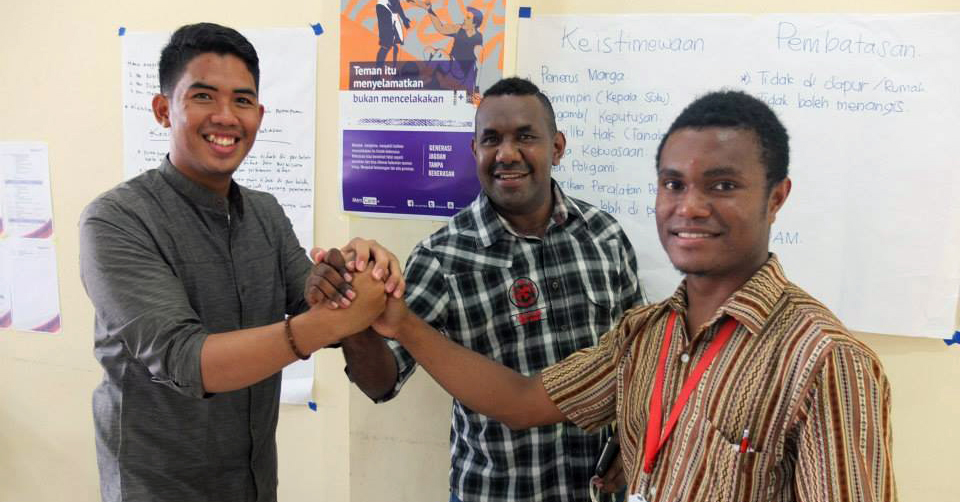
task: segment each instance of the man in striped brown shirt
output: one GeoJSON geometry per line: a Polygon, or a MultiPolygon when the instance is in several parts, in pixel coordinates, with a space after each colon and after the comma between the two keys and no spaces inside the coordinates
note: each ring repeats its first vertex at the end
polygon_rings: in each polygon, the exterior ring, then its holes
{"type": "Polygon", "coordinates": [[[518,429],[567,420],[589,430],[618,422],[630,501],[708,502],[721,501],[897,501],[892,464],[889,384],[876,354],[854,338],[827,308],[787,280],[777,259],[768,249],[770,227],[790,192],[788,134],[773,112],[762,102],[741,92],[711,92],[688,106],[670,127],[658,151],[656,218],[660,239],[673,265],[686,276],[674,295],[663,302],[630,310],[596,347],[585,349],[531,377],[521,375],[434,334],[398,300],[391,300],[376,330],[397,339],[450,392],[469,407],[518,429]]]}

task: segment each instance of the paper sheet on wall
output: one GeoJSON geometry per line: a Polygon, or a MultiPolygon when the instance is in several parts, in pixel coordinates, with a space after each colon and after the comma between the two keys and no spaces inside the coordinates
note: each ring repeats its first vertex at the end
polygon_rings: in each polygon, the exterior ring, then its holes
{"type": "Polygon", "coordinates": [[[51,197],[48,152],[46,144],[35,142],[0,142],[0,175],[2,179],[0,210],[0,327],[47,333],[59,333],[61,326],[56,256],[53,241],[53,215],[51,197]]]}
{"type": "Polygon", "coordinates": [[[790,131],[792,192],[772,229],[771,248],[779,255],[789,278],[830,307],[850,329],[879,333],[945,338],[954,332],[960,285],[960,165],[954,152],[956,126],[960,121],[960,14],[894,15],[678,15],[536,16],[519,24],[518,72],[541,86],[553,101],[560,129],[567,135],[568,151],[553,175],[569,194],[591,202],[614,214],[622,222],[638,253],[642,276],[652,299],[668,296],[680,281],[659,244],[653,216],[656,188],[654,162],[659,141],[677,114],[698,95],[724,87],[744,90],[768,102],[790,131]]]}
{"type": "Polygon", "coordinates": [[[290,404],[307,404],[312,398],[312,393],[314,374],[314,360],[312,357],[307,360],[299,360],[285,367],[283,370],[281,385],[281,403],[290,404]]]}
{"type": "MultiPolygon", "coordinates": [[[[311,28],[286,28],[278,29],[240,30],[251,42],[257,50],[260,61],[260,79],[259,100],[266,110],[254,146],[234,176],[236,182],[246,187],[267,192],[275,196],[290,220],[302,247],[308,251],[313,245],[313,219],[316,119],[316,36],[311,28]]],[[[160,52],[170,37],[170,33],[127,32],[123,37],[123,58],[124,176],[128,178],[159,165],[168,149],[169,131],[156,123],[151,110],[151,99],[159,90],[157,69],[160,52]]],[[[304,404],[309,400],[313,378],[312,361],[297,364],[293,384],[288,380],[290,372],[284,371],[281,398],[283,402],[304,404]]]]}

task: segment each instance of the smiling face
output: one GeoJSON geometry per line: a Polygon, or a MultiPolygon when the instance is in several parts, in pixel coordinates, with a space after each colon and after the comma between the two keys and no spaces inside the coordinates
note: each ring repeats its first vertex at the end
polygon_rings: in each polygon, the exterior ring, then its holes
{"type": "Polygon", "coordinates": [[[785,179],[768,190],[766,168],[762,162],[756,134],[749,130],[719,127],[710,127],[701,129],[679,129],[668,137],[661,154],[658,170],[658,190],[656,202],[656,220],[660,240],[674,266],[686,275],[744,282],[767,260],[770,228],[790,191],[790,179],[785,179]]]}
{"type": "Polygon", "coordinates": [[[553,131],[548,124],[547,112],[535,95],[499,95],[485,97],[479,105],[476,117],[476,133],[472,144],[477,166],[477,175],[484,191],[500,214],[517,227],[528,228],[546,223],[552,208],[551,168],[562,157],[565,146],[565,139],[562,133],[553,131]]]}
{"type": "Polygon", "coordinates": [[[170,161],[179,171],[192,180],[225,196],[232,175],[243,160],[253,145],[264,111],[258,100],[254,78],[240,57],[204,52],[191,60],[169,96],[160,94],[154,97],[153,106],[156,119],[162,125],[171,129],[170,139],[170,161]]]}

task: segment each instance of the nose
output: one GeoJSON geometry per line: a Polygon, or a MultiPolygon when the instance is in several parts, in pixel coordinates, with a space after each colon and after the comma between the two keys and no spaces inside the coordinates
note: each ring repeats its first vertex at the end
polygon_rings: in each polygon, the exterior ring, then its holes
{"type": "Polygon", "coordinates": [[[232,126],[239,125],[239,120],[231,102],[228,101],[219,103],[215,112],[211,117],[211,120],[214,124],[226,126],[232,126]]]}
{"type": "Polygon", "coordinates": [[[496,154],[496,162],[499,163],[509,165],[520,161],[522,158],[517,144],[512,139],[504,139],[498,146],[496,154]]]}
{"type": "Polygon", "coordinates": [[[682,217],[691,219],[698,218],[703,218],[709,216],[711,212],[710,204],[708,199],[700,190],[689,188],[681,193],[677,209],[677,214],[682,217]]]}

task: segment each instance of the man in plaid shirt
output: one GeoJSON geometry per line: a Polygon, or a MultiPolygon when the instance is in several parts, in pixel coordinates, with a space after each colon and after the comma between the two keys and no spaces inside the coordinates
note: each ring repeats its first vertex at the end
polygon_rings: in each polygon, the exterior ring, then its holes
{"type": "MultiPolygon", "coordinates": [[[[613,217],[584,202],[565,196],[551,177],[551,166],[558,164],[565,150],[565,136],[557,130],[553,110],[547,97],[527,80],[512,77],[496,83],[485,93],[477,111],[473,148],[483,192],[447,225],[415,246],[406,267],[406,302],[410,310],[452,340],[529,376],[585,347],[593,346],[627,308],[643,301],[635,254],[624,232],[613,217]]],[[[568,423],[515,431],[454,401],[451,432],[450,501],[589,501],[588,488],[601,447],[601,436],[587,433],[568,423]]],[[[350,379],[378,403],[393,398],[416,369],[416,363],[404,348],[369,331],[343,341],[350,379]]],[[[364,260],[370,242],[344,248],[364,260]]]]}

